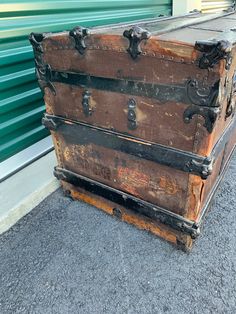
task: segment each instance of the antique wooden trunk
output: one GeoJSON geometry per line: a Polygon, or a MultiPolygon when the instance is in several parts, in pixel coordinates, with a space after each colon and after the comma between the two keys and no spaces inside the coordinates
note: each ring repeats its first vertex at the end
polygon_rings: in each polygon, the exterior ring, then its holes
{"type": "Polygon", "coordinates": [[[82,27],[76,27],[72,30],[59,33],[30,34],[30,41],[34,49],[37,79],[44,94],[46,113],[42,123],[51,130],[59,165],[55,169],[55,176],[61,180],[64,190],[73,198],[87,202],[122,220],[148,230],[185,249],[190,249],[194,240],[199,234],[202,221],[222,177],[235,145],[236,125],[234,115],[236,87],[236,14],[232,12],[219,15],[204,15],[197,13],[175,18],[163,18],[140,21],[130,24],[120,24],[104,27],[96,27],[89,30],[82,27]]]}

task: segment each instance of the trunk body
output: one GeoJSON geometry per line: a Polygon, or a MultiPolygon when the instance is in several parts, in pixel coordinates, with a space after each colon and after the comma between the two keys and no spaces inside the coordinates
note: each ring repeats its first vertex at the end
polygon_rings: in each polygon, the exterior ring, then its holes
{"type": "Polygon", "coordinates": [[[30,40],[34,48],[37,76],[44,95],[47,113],[43,121],[53,135],[58,161],[55,175],[62,180],[63,187],[75,198],[81,199],[140,227],[151,231],[184,248],[190,248],[193,240],[199,232],[199,226],[221,179],[235,145],[235,123],[234,112],[235,104],[236,36],[233,28],[236,22],[235,12],[217,16],[193,14],[179,18],[165,18],[134,23],[129,25],[119,24],[108,27],[87,29],[78,27],[69,32],[54,34],[31,34],[30,40]]]}

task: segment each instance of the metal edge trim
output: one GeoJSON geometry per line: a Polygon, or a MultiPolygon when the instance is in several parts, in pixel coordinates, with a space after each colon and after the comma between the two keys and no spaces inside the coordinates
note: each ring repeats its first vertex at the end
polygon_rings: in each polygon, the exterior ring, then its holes
{"type": "Polygon", "coordinates": [[[202,225],[204,217],[205,217],[209,209],[210,204],[213,198],[218,191],[219,186],[224,177],[225,173],[228,169],[232,156],[236,149],[236,143],[228,157],[222,170],[221,173],[215,183],[209,195],[201,212],[200,215],[197,220],[197,224],[200,226],[202,225]]]}

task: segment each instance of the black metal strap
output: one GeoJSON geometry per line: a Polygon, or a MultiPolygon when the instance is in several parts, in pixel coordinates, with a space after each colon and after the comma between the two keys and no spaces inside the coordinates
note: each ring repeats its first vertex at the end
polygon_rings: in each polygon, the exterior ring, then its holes
{"type": "Polygon", "coordinates": [[[140,214],[146,217],[171,227],[176,230],[184,233],[191,236],[194,239],[199,235],[200,231],[199,226],[195,223],[191,221],[186,219],[181,216],[168,211],[163,208],[153,205],[150,203],[139,199],[126,193],[108,186],[96,181],[77,174],[71,171],[57,167],[56,167],[54,171],[54,175],[59,179],[67,182],[72,184],[72,185],[80,187],[84,190],[105,198],[136,213],[140,214]]]}
{"type": "Polygon", "coordinates": [[[93,143],[93,144],[102,146],[114,150],[121,151],[121,152],[151,161],[189,173],[195,174],[205,179],[212,173],[212,159],[177,149],[171,148],[166,146],[138,140],[130,136],[124,136],[123,134],[102,129],[83,123],[70,120],[66,120],[60,117],[46,114],[43,120],[43,124],[48,128],[61,134],[67,143],[70,143],[84,145],[93,143]]]}
{"type": "Polygon", "coordinates": [[[157,84],[146,83],[139,81],[121,79],[98,77],[85,74],[73,73],[65,73],[56,71],[52,71],[51,76],[51,81],[74,85],[79,86],[85,88],[91,88],[106,91],[116,92],[130,95],[147,97],[159,100],[163,102],[172,100],[185,103],[188,102],[186,94],[186,86],[163,85],[157,84]]]}
{"type": "Polygon", "coordinates": [[[212,86],[206,86],[196,80],[188,80],[183,84],[176,85],[172,84],[164,85],[166,84],[155,84],[132,80],[113,78],[107,78],[89,75],[87,74],[62,72],[51,70],[48,80],[51,82],[58,82],[71,85],[79,86],[87,89],[91,88],[100,90],[120,93],[129,95],[146,97],[158,100],[163,103],[170,101],[179,102],[187,104],[194,104],[200,106],[205,106],[214,107],[219,106],[218,100],[219,88],[219,82],[215,82],[212,86]]]}

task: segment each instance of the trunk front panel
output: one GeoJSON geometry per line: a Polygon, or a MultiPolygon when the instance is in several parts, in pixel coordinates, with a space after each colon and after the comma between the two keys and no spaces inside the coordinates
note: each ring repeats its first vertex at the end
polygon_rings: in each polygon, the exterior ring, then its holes
{"type": "Polygon", "coordinates": [[[74,120],[83,122],[110,130],[114,130],[120,132],[145,140],[188,151],[193,151],[194,137],[196,132],[194,121],[198,118],[195,116],[191,124],[184,123],[183,118],[183,114],[188,105],[171,102],[162,103],[152,98],[135,96],[118,93],[83,88],[72,85],[58,83],[54,83],[56,94],[55,96],[48,88],[45,92],[45,101],[48,113],[74,120]],[[129,105],[130,99],[135,101],[135,119],[136,125],[134,130],[129,122],[129,116],[130,112],[129,105]],[[88,105],[90,111],[89,114],[83,104],[87,92],[89,94],[88,105]]]}
{"type": "Polygon", "coordinates": [[[123,191],[179,214],[183,215],[185,204],[188,181],[188,174],[165,166],[112,149],[109,149],[100,145],[96,145],[80,138],[80,136],[72,126],[56,132],[56,140],[57,144],[60,148],[60,165],[66,169],[75,172],[123,191]]]}

